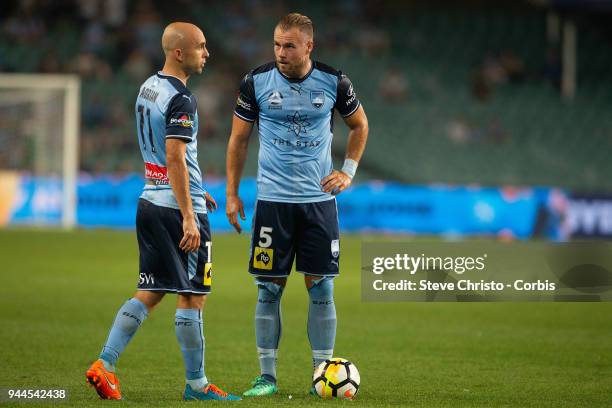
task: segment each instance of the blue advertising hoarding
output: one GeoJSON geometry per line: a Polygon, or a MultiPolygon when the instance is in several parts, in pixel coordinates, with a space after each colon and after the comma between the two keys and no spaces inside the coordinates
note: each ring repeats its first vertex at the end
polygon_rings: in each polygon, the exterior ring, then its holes
{"type": "MultiPolygon", "coordinates": [[[[545,236],[554,237],[554,231],[562,218],[555,215],[554,201],[550,199],[560,191],[546,188],[502,188],[436,185],[430,186],[419,186],[373,181],[355,185],[337,197],[341,230],[349,232],[384,232],[455,236],[498,235],[516,238],[528,238],[542,230],[545,236]]],[[[144,183],[142,176],[133,174],[121,177],[111,176],[81,176],[78,182],[77,195],[78,199],[77,224],[83,227],[101,227],[134,228],[136,205],[144,183]]],[[[61,183],[58,179],[24,177],[20,179],[19,186],[8,220],[8,224],[59,224],[61,216],[61,183]]],[[[217,201],[220,208],[209,216],[213,231],[228,231],[232,229],[225,217],[225,181],[220,179],[207,182],[206,188],[217,201]]],[[[242,226],[248,231],[256,197],[256,183],[254,179],[244,179],[240,187],[240,193],[244,202],[247,219],[242,226]]]]}

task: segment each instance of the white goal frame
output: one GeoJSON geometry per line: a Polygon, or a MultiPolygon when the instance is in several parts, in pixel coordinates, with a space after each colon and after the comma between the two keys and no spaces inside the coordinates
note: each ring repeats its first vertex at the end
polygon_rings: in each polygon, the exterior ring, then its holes
{"type": "Polygon", "coordinates": [[[63,182],[62,191],[62,215],[61,226],[67,229],[75,228],[76,220],[78,161],[78,150],[80,118],[80,105],[81,79],[76,75],[46,74],[0,74],[0,88],[19,90],[34,90],[33,98],[35,102],[35,91],[45,90],[50,91],[62,91],[64,98],[63,123],[62,138],[63,138],[62,171],[63,182]]]}

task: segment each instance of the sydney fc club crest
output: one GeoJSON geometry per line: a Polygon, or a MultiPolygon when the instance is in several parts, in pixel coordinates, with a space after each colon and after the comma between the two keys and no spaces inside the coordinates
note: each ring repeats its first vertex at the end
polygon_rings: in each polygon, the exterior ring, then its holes
{"type": "Polygon", "coordinates": [[[268,97],[269,109],[282,109],[282,102],[283,98],[282,94],[278,91],[272,91],[268,97]]]}
{"type": "Polygon", "coordinates": [[[325,101],[325,95],[323,91],[311,91],[310,93],[310,97],[312,105],[316,108],[319,109],[324,105],[325,101]]]}
{"type": "Polygon", "coordinates": [[[332,255],[334,258],[338,258],[340,250],[339,241],[340,240],[332,240],[331,243],[331,251],[332,255]]]}

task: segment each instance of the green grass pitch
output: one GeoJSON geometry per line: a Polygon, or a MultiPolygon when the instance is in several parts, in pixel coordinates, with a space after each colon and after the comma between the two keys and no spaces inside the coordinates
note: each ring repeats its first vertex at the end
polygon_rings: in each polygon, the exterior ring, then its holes
{"type": "MultiPolygon", "coordinates": [[[[342,275],[336,282],[338,332],[335,355],[355,361],[363,379],[356,401],[324,401],[307,395],[311,380],[310,352],[306,334],[307,298],[302,277],[293,273],[283,298],[283,328],[278,369],[280,392],[276,396],[239,402],[239,406],[305,406],[309,405],[392,406],[526,406],[541,407],[610,406],[612,402],[612,303],[362,303],[360,299],[360,236],[343,236],[341,253],[342,275]]],[[[133,294],[137,278],[137,246],[134,232],[89,230],[68,233],[48,231],[0,230],[0,342],[0,388],[67,388],[70,406],[106,406],[85,383],[84,374],[90,363],[96,359],[118,307],[133,294]]],[[[206,371],[209,378],[228,391],[242,392],[259,370],[254,341],[253,316],[256,288],[246,272],[248,236],[231,235],[213,236],[214,286],[204,314],[206,343],[206,371]]],[[[124,396],[123,406],[186,406],[180,399],[184,385],[182,360],[173,329],[175,296],[169,294],[140,329],[117,365],[124,396]]],[[[21,406],[49,405],[32,403],[21,406]]]]}

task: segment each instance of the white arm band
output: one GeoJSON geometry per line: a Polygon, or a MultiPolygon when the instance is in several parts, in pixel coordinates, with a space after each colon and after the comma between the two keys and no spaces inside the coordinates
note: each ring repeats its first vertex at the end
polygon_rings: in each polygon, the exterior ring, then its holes
{"type": "Polygon", "coordinates": [[[358,165],[358,163],[354,160],[347,158],[346,158],[342,167],[341,171],[346,174],[352,179],[354,176],[356,172],[358,165]]]}

